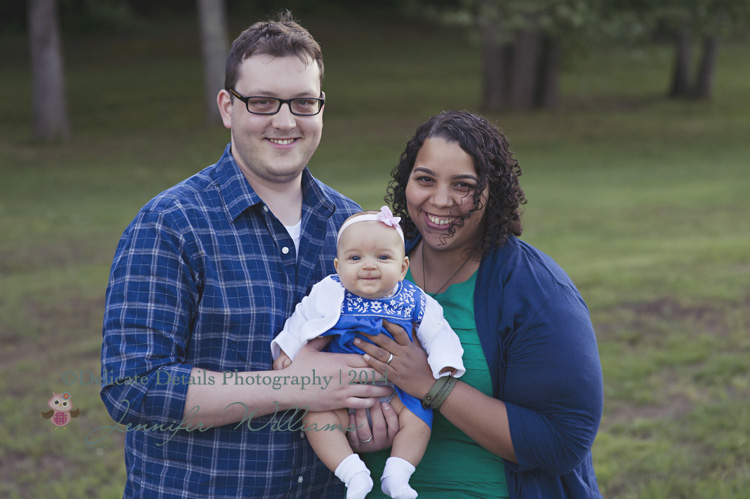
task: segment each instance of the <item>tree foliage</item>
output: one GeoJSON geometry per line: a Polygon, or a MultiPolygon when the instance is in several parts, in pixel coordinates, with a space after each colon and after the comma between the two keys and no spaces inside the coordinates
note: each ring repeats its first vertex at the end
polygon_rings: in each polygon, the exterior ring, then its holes
{"type": "Polygon", "coordinates": [[[70,32],[93,32],[129,29],[137,25],[138,21],[137,15],[128,2],[123,0],[59,0],[61,20],[64,30],[70,32]]]}

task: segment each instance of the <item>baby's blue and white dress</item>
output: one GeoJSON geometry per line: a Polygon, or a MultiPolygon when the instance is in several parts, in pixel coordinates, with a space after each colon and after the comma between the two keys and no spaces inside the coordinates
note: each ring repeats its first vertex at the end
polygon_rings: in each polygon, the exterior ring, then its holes
{"type": "MultiPolygon", "coordinates": [[[[319,336],[334,336],[327,348],[330,352],[365,353],[352,343],[360,331],[372,335],[384,334],[393,337],[383,326],[384,319],[403,327],[413,342],[413,325],[416,326],[416,334],[428,355],[428,361],[434,377],[438,378],[442,369],[449,367],[456,369],[454,376],[459,377],[465,372],[462,360],[463,351],[460,340],[443,317],[441,306],[435,300],[409,281],[401,281],[389,296],[378,299],[363,298],[349,292],[341,284],[337,275],[331,275],[316,284],[308,295],[297,306],[291,317],[287,320],[283,329],[271,343],[273,358],[277,359],[281,349],[292,359],[306,342],[319,336]]],[[[404,405],[431,427],[432,411],[422,407],[420,400],[407,394],[398,388],[393,387],[404,405]]],[[[365,337],[359,336],[365,341],[369,341],[365,337]]]]}

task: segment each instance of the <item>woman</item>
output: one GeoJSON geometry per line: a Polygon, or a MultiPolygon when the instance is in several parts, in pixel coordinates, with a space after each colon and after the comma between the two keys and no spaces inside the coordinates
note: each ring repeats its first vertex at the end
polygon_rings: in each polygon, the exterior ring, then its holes
{"type": "MultiPolygon", "coordinates": [[[[382,335],[371,338],[379,347],[359,341],[369,364],[409,394],[436,408],[433,436],[425,456],[410,481],[421,497],[534,497],[600,497],[592,462],[591,448],[599,426],[602,409],[602,376],[595,337],[586,305],[571,280],[552,259],[517,238],[522,232],[518,207],[526,202],[518,180],[521,170],[508,148],[507,139],[487,120],[467,112],[443,112],[418,128],[393,172],[386,199],[403,222],[411,265],[409,278],[442,304],[446,318],[461,338],[467,372],[459,381],[434,381],[423,350],[408,340],[402,329],[391,325],[396,342],[382,335]]],[[[374,476],[379,476],[387,452],[363,455],[374,476]]],[[[363,424],[349,439],[367,442],[377,430],[363,424]]]]}

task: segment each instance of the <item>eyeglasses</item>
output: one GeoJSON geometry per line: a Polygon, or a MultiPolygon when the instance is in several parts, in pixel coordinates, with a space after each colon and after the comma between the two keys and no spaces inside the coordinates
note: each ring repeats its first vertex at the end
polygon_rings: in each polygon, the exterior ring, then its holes
{"type": "Polygon", "coordinates": [[[239,94],[232,88],[227,90],[240,100],[245,103],[248,112],[259,115],[273,115],[279,112],[283,104],[288,104],[290,110],[293,115],[302,116],[313,116],[319,114],[323,107],[325,100],[324,98],[306,98],[283,99],[261,96],[252,96],[246,97],[239,94]]]}

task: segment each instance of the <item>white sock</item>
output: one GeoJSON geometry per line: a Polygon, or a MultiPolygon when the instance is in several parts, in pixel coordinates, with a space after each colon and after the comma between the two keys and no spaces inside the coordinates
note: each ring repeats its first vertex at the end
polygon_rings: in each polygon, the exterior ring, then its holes
{"type": "Polygon", "coordinates": [[[396,457],[388,457],[381,479],[381,488],[384,493],[390,497],[396,499],[413,499],[418,496],[417,492],[409,486],[409,480],[415,469],[413,465],[404,459],[396,457]]]}
{"type": "Polygon", "coordinates": [[[351,454],[344,459],[338,466],[335,471],[335,476],[345,483],[347,490],[346,499],[365,499],[366,495],[373,489],[373,482],[370,476],[370,472],[364,463],[357,454],[351,454]]]}

